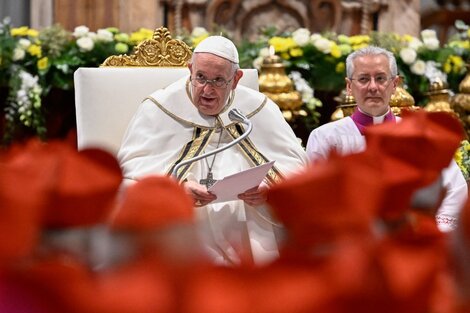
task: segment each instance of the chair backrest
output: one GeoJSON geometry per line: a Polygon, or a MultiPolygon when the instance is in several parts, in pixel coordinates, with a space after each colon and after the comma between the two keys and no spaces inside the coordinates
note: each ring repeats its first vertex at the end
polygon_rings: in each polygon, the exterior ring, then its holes
{"type": "MultiPolygon", "coordinates": [[[[186,65],[191,56],[191,50],[184,42],[171,38],[167,29],[160,28],[155,31],[153,38],[142,42],[131,56],[124,55],[112,56],[104,61],[102,67],[96,68],[79,68],[74,74],[75,100],[77,132],[77,143],[78,149],[90,148],[92,147],[104,149],[116,155],[129,122],[140,104],[145,98],[156,90],[167,86],[185,75],[189,75],[189,71],[186,65]],[[174,51],[174,55],[169,54],[174,51]]],[[[257,69],[244,69],[244,74],[239,84],[259,90],[257,69]]]]}
{"type": "MultiPolygon", "coordinates": [[[[79,149],[90,147],[97,147],[108,151],[115,155],[119,148],[128,123],[136,111],[139,104],[149,95],[156,90],[166,86],[189,73],[188,68],[109,68],[103,67],[101,68],[79,68],[74,74],[75,96],[77,131],[77,144],[79,149]]],[[[244,69],[244,74],[239,84],[258,90],[258,74],[256,69],[244,69]]]]}

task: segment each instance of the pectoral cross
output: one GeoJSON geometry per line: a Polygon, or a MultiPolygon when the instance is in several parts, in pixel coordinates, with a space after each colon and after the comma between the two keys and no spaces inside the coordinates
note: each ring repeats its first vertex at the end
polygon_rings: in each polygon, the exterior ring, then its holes
{"type": "Polygon", "coordinates": [[[206,178],[199,181],[200,183],[201,184],[206,186],[208,190],[215,182],[217,182],[218,181],[214,179],[213,176],[212,172],[209,171],[206,178]]]}

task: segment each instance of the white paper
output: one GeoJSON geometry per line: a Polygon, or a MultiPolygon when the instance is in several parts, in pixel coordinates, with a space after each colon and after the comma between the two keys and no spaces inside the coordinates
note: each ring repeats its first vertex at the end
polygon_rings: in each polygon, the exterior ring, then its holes
{"type": "Polygon", "coordinates": [[[250,189],[259,185],[265,177],[269,170],[273,165],[275,161],[271,161],[271,162],[263,164],[253,168],[228,176],[223,179],[219,180],[212,186],[207,190],[209,191],[217,196],[217,199],[212,202],[212,203],[228,201],[234,200],[238,200],[238,194],[242,193],[249,189],[250,189]]]}

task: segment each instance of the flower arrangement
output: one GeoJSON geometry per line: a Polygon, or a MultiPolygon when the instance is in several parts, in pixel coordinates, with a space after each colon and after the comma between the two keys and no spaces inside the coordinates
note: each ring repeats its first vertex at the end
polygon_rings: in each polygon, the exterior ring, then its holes
{"type": "Polygon", "coordinates": [[[334,33],[312,33],[308,30],[303,28],[298,29],[291,33],[277,33],[272,28],[267,30],[256,45],[248,46],[245,59],[247,66],[251,56],[252,66],[257,67],[263,56],[264,47],[273,46],[276,52],[285,62],[289,72],[294,71],[299,72],[304,79],[318,91],[330,91],[338,93],[345,87],[344,77],[346,76],[345,65],[346,58],[351,52],[368,45],[375,45],[383,47],[391,51],[396,57],[399,73],[404,79],[405,85],[415,98],[418,105],[424,105],[426,100],[424,96],[428,89],[431,81],[438,78],[448,83],[450,90],[458,91],[458,85],[465,75],[465,61],[470,59],[469,26],[458,20],[455,25],[460,32],[449,39],[447,43],[441,44],[437,38],[435,31],[427,29],[422,31],[419,38],[408,35],[399,35],[392,33],[385,33],[373,32],[368,35],[347,36],[334,33]],[[253,58],[253,47],[258,47],[259,53],[253,58]]]}
{"type": "MultiPolygon", "coordinates": [[[[470,59],[469,26],[459,21],[455,24],[459,32],[446,43],[440,43],[434,30],[423,30],[419,37],[373,32],[367,35],[348,36],[331,32],[323,33],[312,33],[303,27],[291,32],[280,32],[274,27],[268,27],[261,31],[256,40],[243,40],[237,43],[242,68],[259,68],[262,60],[269,52],[268,48],[272,46],[276,54],[280,56],[285,64],[287,73],[293,80],[297,90],[303,94],[304,108],[308,114],[304,119],[307,128],[311,129],[319,125],[319,114],[318,109],[323,103],[315,97],[314,92],[338,95],[345,88],[345,59],[351,52],[368,45],[377,45],[389,49],[396,57],[400,75],[404,78],[405,86],[415,99],[416,104],[423,106],[426,101],[425,93],[428,89],[431,80],[438,78],[448,83],[450,90],[458,92],[458,85],[466,73],[465,62],[470,59]]],[[[15,129],[27,128],[44,139],[47,132],[44,115],[47,110],[47,104],[40,103],[53,87],[70,91],[73,86],[73,72],[80,67],[94,67],[100,65],[108,56],[130,52],[140,42],[153,36],[153,30],[143,29],[128,34],[111,27],[92,32],[85,26],[79,26],[72,32],[67,31],[58,24],[38,31],[27,27],[12,28],[9,19],[4,19],[0,24],[0,86],[10,89],[4,114],[6,123],[4,143],[15,139],[15,129]],[[35,80],[35,87],[19,82],[35,80]],[[21,101],[27,99],[23,95],[27,95],[28,101],[21,101]]],[[[194,47],[211,33],[202,27],[195,27],[191,32],[187,31],[178,37],[185,41],[189,46],[194,47]]],[[[231,38],[228,32],[220,27],[215,32],[231,38]]]]}
{"type": "Polygon", "coordinates": [[[454,156],[454,158],[462,173],[464,177],[467,181],[470,180],[470,142],[467,140],[463,140],[460,146],[457,150],[454,156]]]}
{"type": "Polygon", "coordinates": [[[71,90],[73,86],[73,72],[80,67],[95,67],[100,65],[108,56],[126,53],[141,41],[152,37],[154,31],[146,29],[142,29],[130,34],[120,32],[117,28],[112,27],[92,32],[85,26],[76,27],[73,32],[69,32],[59,25],[54,25],[39,31],[24,26],[16,28],[12,27],[7,17],[0,24],[0,86],[8,86],[9,90],[5,110],[5,127],[3,139],[3,143],[7,144],[14,140],[17,132],[24,128],[28,129],[34,134],[45,140],[47,130],[44,116],[47,109],[41,102],[42,98],[47,95],[52,88],[71,90]]]}

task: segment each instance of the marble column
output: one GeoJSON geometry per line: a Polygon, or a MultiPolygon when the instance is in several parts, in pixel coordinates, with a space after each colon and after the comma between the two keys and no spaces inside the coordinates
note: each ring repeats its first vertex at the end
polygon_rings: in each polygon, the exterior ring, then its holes
{"type": "Polygon", "coordinates": [[[396,0],[394,1],[388,1],[388,6],[379,12],[378,30],[382,32],[394,32],[401,35],[406,34],[418,37],[421,31],[420,18],[420,0],[396,0]]]}

